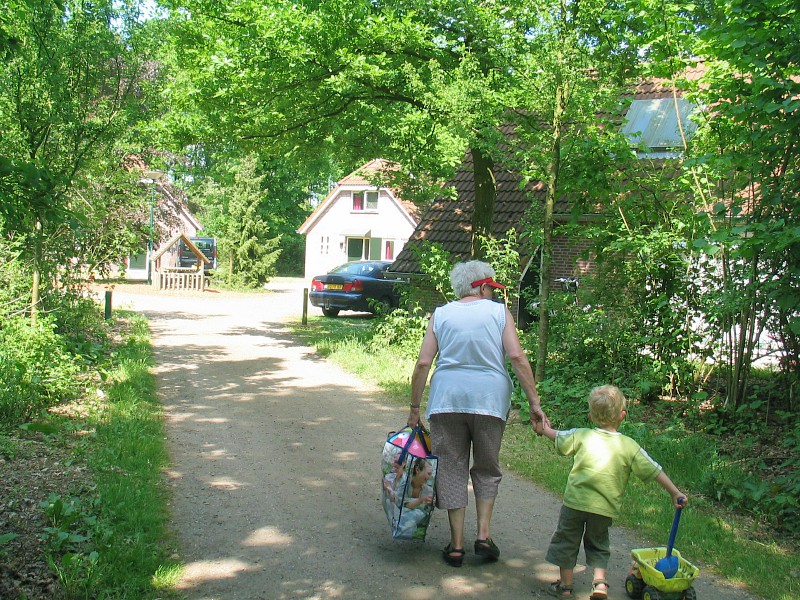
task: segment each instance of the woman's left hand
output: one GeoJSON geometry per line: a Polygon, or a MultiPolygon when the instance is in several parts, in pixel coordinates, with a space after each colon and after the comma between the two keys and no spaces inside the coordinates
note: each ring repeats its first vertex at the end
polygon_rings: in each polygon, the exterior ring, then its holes
{"type": "Polygon", "coordinates": [[[543,426],[550,426],[550,422],[549,419],[541,408],[540,404],[530,407],[530,417],[531,423],[535,432],[537,429],[537,425],[541,424],[543,426]]]}

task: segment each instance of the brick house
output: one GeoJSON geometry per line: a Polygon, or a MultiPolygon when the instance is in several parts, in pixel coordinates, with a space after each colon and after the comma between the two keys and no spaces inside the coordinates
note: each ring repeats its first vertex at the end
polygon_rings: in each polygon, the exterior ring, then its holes
{"type": "MultiPolygon", "coordinates": [[[[398,277],[411,279],[419,289],[421,298],[430,308],[443,302],[433,291],[425,289],[424,279],[411,249],[425,242],[437,243],[452,256],[466,261],[471,257],[472,240],[471,225],[475,194],[471,158],[468,154],[452,181],[446,185],[456,188],[457,199],[438,197],[426,208],[417,227],[389,270],[398,277]]],[[[497,238],[505,237],[508,231],[514,229],[519,235],[525,223],[534,218],[532,207],[545,201],[545,186],[540,182],[529,184],[523,188],[520,174],[495,164],[496,196],[492,235],[497,238]]],[[[560,201],[555,208],[556,227],[554,232],[552,257],[553,261],[551,287],[561,289],[559,278],[580,278],[591,271],[593,262],[580,257],[588,244],[558,233],[557,223],[573,219],[566,202],[560,201]]],[[[520,274],[517,284],[518,289],[529,287],[538,288],[540,252],[538,248],[531,248],[524,239],[520,239],[520,274]]],[[[519,311],[518,302],[513,302],[511,307],[515,317],[525,323],[531,318],[525,309],[519,311]]]]}
{"type": "MultiPolygon", "coordinates": [[[[424,305],[430,308],[443,301],[426,288],[412,250],[424,242],[439,243],[451,256],[467,261],[471,255],[472,216],[475,194],[471,158],[468,154],[452,181],[446,185],[456,189],[456,200],[439,197],[427,207],[406,246],[399,254],[389,270],[397,276],[416,280],[424,305]]],[[[662,165],[681,155],[684,147],[681,129],[688,139],[697,127],[688,119],[693,107],[689,101],[679,96],[676,101],[670,82],[663,80],[650,80],[637,85],[630,96],[631,103],[619,126],[636,150],[638,157],[662,165]]],[[[545,183],[535,182],[523,186],[521,175],[496,163],[495,168],[496,198],[492,235],[501,239],[512,228],[521,233],[522,225],[536,219],[534,207],[543,206],[545,199],[545,183]]],[[[554,227],[552,245],[551,289],[563,289],[566,279],[575,282],[594,271],[595,266],[591,256],[586,257],[589,241],[559,233],[559,226],[576,219],[567,200],[561,197],[554,206],[554,227]]],[[[538,292],[540,248],[531,248],[522,238],[520,246],[520,272],[517,284],[518,291],[532,288],[538,292]]],[[[531,314],[515,302],[510,307],[521,326],[530,320],[531,314]]],[[[698,80],[704,70],[701,65],[688,70],[684,75],[689,80],[698,80]]],[[[577,216],[578,223],[590,220],[595,215],[586,214],[577,216]]]]}

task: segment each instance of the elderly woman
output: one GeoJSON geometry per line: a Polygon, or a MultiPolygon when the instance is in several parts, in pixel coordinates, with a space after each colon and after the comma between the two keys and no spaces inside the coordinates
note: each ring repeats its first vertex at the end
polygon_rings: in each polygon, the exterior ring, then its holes
{"type": "Polygon", "coordinates": [[[489,264],[479,261],[469,261],[455,265],[450,275],[453,290],[459,299],[437,308],[430,320],[412,376],[411,404],[408,425],[415,426],[420,422],[420,406],[429,372],[436,358],[436,366],[431,381],[426,416],[430,422],[432,450],[439,457],[436,487],[437,506],[448,510],[451,539],[443,551],[443,559],[451,566],[461,566],[464,556],[464,523],[468,499],[467,484],[471,477],[475,497],[477,516],[477,538],[473,545],[476,554],[490,560],[497,560],[501,552],[490,536],[491,519],[502,473],[499,462],[499,450],[509,411],[512,385],[504,359],[508,357],[529,403],[532,424],[550,423],[541,408],[532,370],[519,341],[512,315],[504,303],[493,302],[494,291],[505,287],[494,281],[495,271],[489,264]],[[470,450],[472,454],[472,465],[470,469],[470,450]]]}

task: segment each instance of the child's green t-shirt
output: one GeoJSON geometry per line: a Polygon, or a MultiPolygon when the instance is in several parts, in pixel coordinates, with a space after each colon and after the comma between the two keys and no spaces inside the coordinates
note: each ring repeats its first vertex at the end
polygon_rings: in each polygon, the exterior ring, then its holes
{"type": "Polygon", "coordinates": [[[555,448],[560,455],[574,455],[574,463],[570,473],[564,495],[564,504],[570,508],[615,518],[619,516],[623,496],[631,473],[644,481],[651,481],[657,478],[662,469],[634,440],[618,432],[611,432],[600,429],[577,428],[558,432],[555,439],[555,448]]]}

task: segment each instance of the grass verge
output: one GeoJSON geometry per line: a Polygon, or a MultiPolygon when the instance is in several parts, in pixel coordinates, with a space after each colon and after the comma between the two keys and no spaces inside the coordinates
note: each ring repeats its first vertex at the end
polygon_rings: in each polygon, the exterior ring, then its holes
{"type": "MultiPolygon", "coordinates": [[[[725,512],[708,500],[693,495],[691,509],[683,513],[677,546],[684,557],[701,568],[712,570],[734,584],[744,586],[753,594],[772,600],[791,600],[800,597],[800,563],[795,550],[777,540],[751,540],[754,524],[744,516],[725,512]]],[[[294,332],[302,341],[355,375],[368,379],[385,390],[389,398],[401,405],[407,404],[410,394],[410,375],[415,359],[400,355],[390,347],[374,346],[370,320],[347,318],[334,319],[310,318],[307,326],[296,326],[294,332]]],[[[567,457],[558,456],[546,440],[535,436],[526,424],[510,424],[506,431],[501,458],[510,469],[531,481],[559,495],[563,492],[571,462],[567,457]]],[[[615,524],[635,531],[638,536],[649,541],[646,547],[665,545],[674,513],[663,490],[655,484],[646,484],[632,478],[625,497],[623,515],[615,524]]],[[[680,484],[696,475],[684,471],[702,469],[702,464],[674,461],[655,455],[673,480],[680,484]]]]}
{"type": "Polygon", "coordinates": [[[31,557],[44,555],[45,561],[37,565],[37,578],[45,583],[53,572],[60,590],[32,590],[22,593],[19,598],[111,599],[134,598],[138,600],[180,598],[172,589],[181,573],[179,564],[171,558],[171,534],[168,528],[168,493],[163,474],[167,461],[162,409],[156,395],[155,380],[150,368],[152,352],[146,319],[133,313],[118,310],[114,331],[118,342],[112,345],[98,370],[102,375],[79,401],[57,407],[37,422],[23,425],[16,442],[4,441],[2,454],[30,472],[18,486],[18,495],[41,486],[45,477],[49,493],[30,509],[37,511],[26,520],[31,525],[13,542],[29,539],[25,550],[31,557]],[[25,463],[19,459],[33,452],[50,459],[48,471],[58,470],[58,478],[34,471],[37,462],[25,463]]]}
{"type": "Polygon", "coordinates": [[[103,590],[100,596],[144,598],[164,597],[179,575],[179,566],[168,558],[168,496],[162,473],[169,460],[166,452],[162,408],[157,398],[154,377],[150,370],[152,353],[147,323],[143,316],[128,313],[129,328],[123,332],[125,340],[117,349],[117,362],[109,376],[108,401],[90,415],[88,425],[96,431],[95,443],[88,447],[87,461],[97,487],[97,496],[100,502],[100,527],[104,532],[106,550],[101,563],[103,573],[97,584],[103,590]]]}

